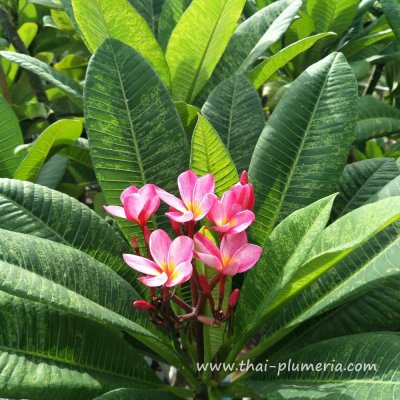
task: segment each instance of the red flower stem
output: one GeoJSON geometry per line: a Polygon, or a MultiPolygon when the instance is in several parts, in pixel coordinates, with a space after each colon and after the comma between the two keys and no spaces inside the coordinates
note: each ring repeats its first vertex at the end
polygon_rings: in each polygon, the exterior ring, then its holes
{"type": "Polygon", "coordinates": [[[149,230],[147,226],[148,225],[141,226],[143,225],[140,225],[145,243],[147,254],[147,258],[150,258],[148,259],[153,260],[150,250],[149,245],[149,230]]]}
{"type": "Polygon", "coordinates": [[[152,301],[155,296],[155,289],[153,287],[149,287],[150,293],[150,298],[152,301]]]}
{"type": "Polygon", "coordinates": [[[218,272],[214,277],[209,284],[210,285],[210,289],[213,290],[217,284],[218,282],[219,284],[220,278],[218,272]]]}
{"type": "Polygon", "coordinates": [[[225,287],[226,277],[224,274],[220,274],[220,282],[218,302],[218,311],[221,311],[224,298],[224,293],[225,287]]]}
{"type": "Polygon", "coordinates": [[[193,308],[188,304],[177,296],[176,295],[172,295],[171,300],[180,307],[184,310],[190,313],[193,311],[193,308]]]}

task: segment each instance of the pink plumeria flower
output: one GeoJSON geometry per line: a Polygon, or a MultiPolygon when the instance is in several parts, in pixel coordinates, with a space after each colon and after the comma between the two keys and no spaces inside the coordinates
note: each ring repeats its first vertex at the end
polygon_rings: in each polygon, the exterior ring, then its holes
{"type": "Polygon", "coordinates": [[[125,262],[132,268],[139,272],[146,274],[146,276],[137,278],[144,284],[150,287],[156,287],[164,285],[168,287],[175,286],[185,282],[190,279],[192,272],[192,263],[194,244],[192,239],[186,236],[180,236],[173,241],[169,237],[165,231],[159,229],[150,234],[149,246],[150,252],[154,262],[144,257],[128,254],[123,255],[125,262]]]}
{"type": "Polygon", "coordinates": [[[232,187],[231,191],[235,194],[237,200],[242,206],[242,210],[253,210],[255,203],[255,197],[254,192],[253,185],[248,182],[248,175],[246,171],[243,171],[240,178],[240,181],[232,187]]]}
{"type": "Polygon", "coordinates": [[[171,211],[165,214],[171,219],[180,223],[191,221],[197,221],[203,218],[209,211],[216,196],[213,194],[215,185],[214,178],[211,173],[199,178],[193,171],[189,170],[179,175],[178,180],[178,187],[182,200],[167,192],[161,189],[157,189],[157,192],[160,198],[171,207],[175,208],[175,211],[171,211]]]}
{"type": "Polygon", "coordinates": [[[129,187],[123,191],[120,197],[123,207],[119,206],[105,206],[104,209],[111,215],[126,219],[130,221],[134,221],[142,227],[146,225],[149,219],[157,210],[160,204],[160,199],[157,194],[155,185],[151,184],[146,184],[140,189],[134,186],[129,187]]]}
{"type": "Polygon", "coordinates": [[[262,252],[262,247],[252,244],[248,244],[245,231],[240,233],[224,235],[219,249],[209,238],[200,233],[196,233],[194,241],[198,249],[199,250],[194,252],[195,257],[202,261],[203,263],[225,275],[233,275],[244,272],[252,268],[259,259],[262,252]]]}
{"type": "Polygon", "coordinates": [[[206,216],[208,220],[212,222],[215,226],[209,228],[225,234],[226,233],[232,234],[241,232],[248,228],[255,219],[255,216],[253,212],[249,210],[244,210],[241,204],[237,200],[236,194],[231,190],[225,192],[221,199],[216,198],[214,201],[212,206],[206,216]]]}

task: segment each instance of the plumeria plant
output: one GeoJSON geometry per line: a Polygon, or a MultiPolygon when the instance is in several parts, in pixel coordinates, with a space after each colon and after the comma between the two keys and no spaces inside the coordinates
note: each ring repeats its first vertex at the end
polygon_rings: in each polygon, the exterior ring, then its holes
{"type": "MultiPolygon", "coordinates": [[[[151,321],[166,328],[179,329],[192,320],[215,327],[228,320],[239,298],[239,289],[234,289],[229,296],[226,310],[222,309],[225,296],[225,287],[226,277],[245,272],[255,265],[262,253],[262,247],[247,242],[246,230],[256,218],[252,210],[255,200],[252,185],[248,183],[248,177],[246,171],[242,173],[240,181],[222,195],[221,200],[214,194],[215,182],[211,173],[199,178],[193,171],[189,170],[178,176],[178,185],[181,199],[151,184],[146,185],[140,189],[132,186],[124,190],[121,195],[122,206],[105,206],[106,211],[112,215],[136,222],[141,228],[147,253],[142,256],[136,236],[131,237],[135,254],[124,254],[124,260],[133,269],[145,275],[138,280],[150,288],[149,301],[137,300],[132,304],[136,308],[150,314],[151,321]],[[164,230],[158,229],[150,233],[147,223],[160,206],[160,198],[172,208],[165,215],[169,218],[176,237],[173,241],[164,230]],[[190,280],[191,305],[175,294],[176,286],[183,284],[190,280]],[[202,219],[206,219],[216,225],[204,227],[218,232],[220,245],[200,231],[202,219]],[[196,259],[202,262],[205,266],[217,270],[214,277],[211,281],[197,270],[196,259]],[[219,283],[217,302],[213,299],[212,289],[219,283]],[[169,303],[174,302],[183,313],[176,314],[169,303]],[[206,301],[208,302],[212,317],[204,315],[206,301]]],[[[196,345],[203,350],[202,335],[195,336],[196,345]]]]}
{"type": "Polygon", "coordinates": [[[0,399],[57,400],[96,400],[347,399],[400,399],[400,221],[400,164],[396,158],[400,125],[397,76],[400,15],[399,1],[339,0],[0,0],[0,365],[0,399]]]}

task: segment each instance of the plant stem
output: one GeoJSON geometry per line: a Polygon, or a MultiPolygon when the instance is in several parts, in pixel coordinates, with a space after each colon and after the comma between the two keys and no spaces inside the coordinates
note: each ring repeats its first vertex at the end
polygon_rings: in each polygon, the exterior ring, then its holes
{"type": "Polygon", "coordinates": [[[372,95],[378,83],[383,71],[384,65],[385,64],[376,64],[373,68],[368,85],[364,91],[364,95],[372,95]]]}

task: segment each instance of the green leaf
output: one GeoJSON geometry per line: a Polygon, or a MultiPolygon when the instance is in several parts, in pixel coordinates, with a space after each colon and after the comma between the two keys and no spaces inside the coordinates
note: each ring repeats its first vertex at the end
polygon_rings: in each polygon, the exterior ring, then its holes
{"type": "Polygon", "coordinates": [[[235,74],[248,55],[257,44],[272,24],[286,8],[290,6],[293,0],[279,0],[262,9],[240,24],[233,35],[210,79],[199,97],[199,103],[203,103],[214,87],[224,80],[235,74]]]}
{"type": "Polygon", "coordinates": [[[111,38],[118,40],[133,48],[144,56],[158,73],[166,86],[169,87],[170,83],[170,78],[167,64],[162,51],[153,34],[146,22],[138,12],[129,4],[127,0],[114,0],[111,2],[108,0],[72,0],[74,14],[78,24],[91,51],[94,52],[106,39],[111,38]]]}
{"type": "Polygon", "coordinates": [[[371,140],[367,142],[366,147],[366,154],[367,158],[378,158],[383,157],[383,152],[381,148],[375,141],[371,140]]]}
{"type": "Polygon", "coordinates": [[[325,32],[332,31],[336,33],[340,36],[350,25],[357,13],[359,0],[307,0],[307,12],[313,17],[318,32],[325,32]]]}
{"type": "Polygon", "coordinates": [[[14,151],[16,147],[23,144],[23,139],[18,120],[11,107],[0,94],[0,112],[1,116],[0,127],[0,177],[12,177],[22,159],[22,154],[20,153],[14,155],[14,151]]]}
{"type": "Polygon", "coordinates": [[[82,95],[83,91],[82,86],[64,74],[56,70],[45,63],[35,58],[23,54],[7,51],[0,51],[0,55],[6,59],[17,64],[31,72],[36,74],[40,77],[61,90],[67,94],[78,106],[82,107],[82,95]]]}
{"type": "MultiPolygon", "coordinates": [[[[173,102],[167,90],[151,66],[138,52],[115,40],[107,40],[97,51],[89,64],[85,88],[85,105],[86,127],[89,139],[91,157],[95,169],[96,175],[108,204],[120,204],[119,196],[124,189],[132,184],[139,187],[147,183],[153,183],[167,190],[174,191],[177,175],[188,167],[188,148],[186,136],[173,102]],[[115,71],[112,75],[108,71],[115,71]]],[[[133,232],[132,223],[117,221],[129,241],[133,232]]]]}
{"type": "Polygon", "coordinates": [[[339,195],[335,203],[333,211],[333,216],[337,218],[365,204],[371,197],[382,189],[389,182],[400,174],[400,170],[394,159],[383,158],[366,160],[350,164],[346,166],[340,179],[338,185],[339,195]]]}
{"type": "Polygon", "coordinates": [[[162,48],[165,50],[172,32],[185,11],[191,3],[191,0],[166,0],[163,5],[161,13],[159,18],[158,33],[158,40],[162,48]]]}
{"type": "Polygon", "coordinates": [[[247,73],[248,79],[253,83],[254,87],[258,89],[272,76],[294,58],[308,49],[321,39],[335,34],[328,31],[328,33],[322,33],[305,38],[289,45],[256,66],[254,69],[247,73]]]}
{"type": "Polygon", "coordinates": [[[253,333],[264,324],[268,307],[278,294],[287,287],[295,274],[307,259],[317,237],[323,230],[328,222],[335,195],[320,200],[306,207],[295,212],[279,224],[268,239],[263,256],[254,268],[246,274],[235,316],[234,327],[235,334],[234,339],[235,345],[231,355],[237,354],[253,333]]]}
{"type": "Polygon", "coordinates": [[[77,120],[59,120],[44,131],[35,142],[30,151],[21,163],[14,175],[14,179],[26,180],[34,182],[37,180],[41,169],[51,151],[58,146],[63,145],[70,144],[76,141],[82,132],[82,123],[77,120]]]}
{"type": "Polygon", "coordinates": [[[153,9],[153,0],[128,0],[131,5],[138,11],[145,20],[153,32],[154,30],[153,9]]]}
{"type": "Polygon", "coordinates": [[[69,160],[65,157],[59,154],[55,154],[45,163],[41,169],[36,181],[37,184],[45,186],[54,189],[58,188],[68,168],[69,160]]]}
{"type": "Polygon", "coordinates": [[[231,188],[239,179],[237,171],[233,162],[227,150],[215,130],[205,117],[199,114],[199,118],[193,133],[192,142],[192,147],[190,165],[192,170],[196,173],[201,176],[212,173],[215,179],[215,193],[220,196],[227,190],[231,188]]]}
{"type": "MultiPolygon", "coordinates": [[[[375,333],[347,336],[341,337],[321,342],[305,347],[289,355],[293,362],[299,365],[299,370],[283,371],[280,375],[265,373],[258,373],[258,380],[247,381],[247,385],[262,399],[308,399],[314,397],[323,400],[344,398],[348,399],[361,400],[368,398],[383,398],[393,399],[397,398],[400,392],[400,373],[399,369],[400,355],[400,342],[398,334],[375,333]],[[375,367],[356,370],[355,365],[375,364],[375,367]],[[309,365],[314,363],[314,367],[300,368],[302,363],[309,365]],[[318,363],[322,366],[320,372],[315,369],[318,363]],[[339,368],[331,368],[332,363],[339,368]],[[326,363],[331,364],[325,368],[326,363]]],[[[278,365],[280,361],[288,363],[288,359],[279,358],[270,361],[270,365],[278,365]]]]}
{"type": "Polygon", "coordinates": [[[290,26],[297,14],[302,4],[302,0],[294,0],[274,21],[240,65],[238,71],[242,73],[246,73],[259,58],[266,53],[267,50],[276,42],[277,42],[290,26]]]}
{"type": "Polygon", "coordinates": [[[202,108],[202,112],[217,131],[239,171],[248,169],[252,153],[259,136],[265,124],[265,118],[261,106],[261,100],[249,81],[242,75],[238,74],[220,83],[211,93],[202,108]]]}
{"type": "Polygon", "coordinates": [[[169,40],[166,52],[166,57],[171,73],[173,99],[191,103],[206,83],[222,55],[236,27],[236,23],[242,11],[245,0],[193,0],[190,5],[177,24],[169,40]]]}
{"type": "Polygon", "coordinates": [[[28,0],[28,3],[38,4],[39,5],[51,8],[58,9],[62,8],[62,6],[58,0],[28,0]]]}
{"type": "Polygon", "coordinates": [[[256,220],[251,231],[253,237],[258,243],[263,244],[274,225],[292,212],[334,192],[335,187],[347,159],[356,122],[357,90],[354,74],[341,53],[334,53],[318,63],[308,68],[290,87],[274,111],[258,141],[250,164],[249,175],[255,189],[256,199],[256,220]]]}
{"type": "Polygon", "coordinates": [[[155,400],[153,399],[178,400],[182,398],[167,392],[169,388],[164,391],[162,389],[158,390],[154,388],[140,389],[136,389],[122,388],[111,391],[93,399],[94,400],[155,400]]]}
{"type": "Polygon", "coordinates": [[[361,96],[359,103],[359,115],[356,127],[356,142],[360,143],[370,139],[385,136],[395,135],[400,133],[400,111],[386,103],[371,96],[361,96]]]}
{"type": "Polygon", "coordinates": [[[398,40],[400,40],[400,3],[396,0],[382,0],[382,7],[389,24],[392,29],[398,40]]]}
{"type": "Polygon", "coordinates": [[[180,118],[181,122],[186,133],[188,138],[191,139],[193,131],[198,119],[198,114],[201,110],[197,107],[183,102],[179,101],[174,103],[180,118]]]}
{"type": "MultiPolygon", "coordinates": [[[[3,378],[0,382],[0,390],[3,396],[18,398],[42,398],[63,399],[67,398],[84,399],[122,385],[139,387],[145,383],[155,385],[160,383],[144,360],[119,332],[109,326],[71,315],[51,307],[9,295],[0,290],[0,318],[2,325],[0,336],[0,372],[3,378]],[[32,384],[40,377],[40,383],[32,384]]],[[[9,273],[8,281],[12,281],[18,274],[19,267],[0,263],[0,278],[3,282],[5,271],[9,273]]],[[[38,280],[32,280],[31,284],[39,284],[38,280]]],[[[24,273],[19,278],[27,278],[24,273]]]]}
{"type": "Polygon", "coordinates": [[[144,293],[144,286],[136,281],[137,274],[125,264],[122,258],[122,254],[131,252],[131,248],[125,241],[122,235],[96,213],[82,203],[67,195],[32,183],[6,179],[0,179],[0,226],[4,229],[36,236],[70,246],[82,251],[108,266],[134,286],[139,293],[144,293]]]}

